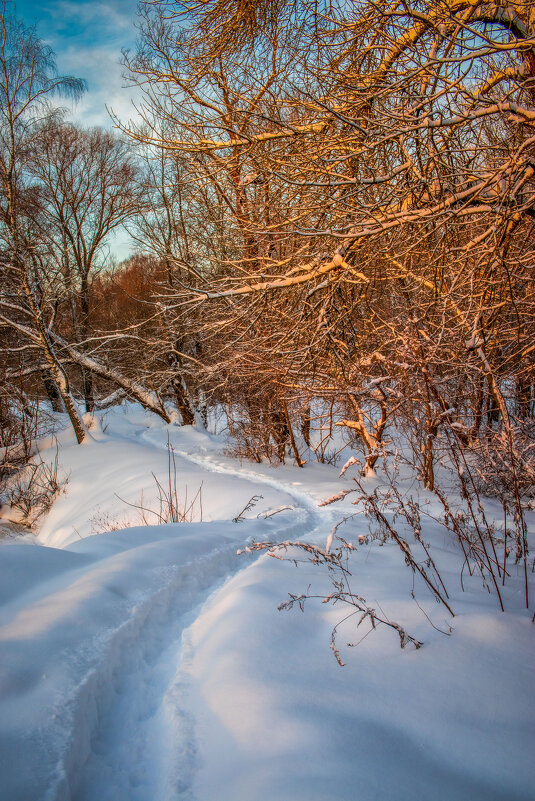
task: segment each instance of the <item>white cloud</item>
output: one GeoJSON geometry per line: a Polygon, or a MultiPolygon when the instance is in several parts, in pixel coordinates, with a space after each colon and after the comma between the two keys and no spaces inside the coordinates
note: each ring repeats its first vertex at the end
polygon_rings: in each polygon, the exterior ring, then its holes
{"type": "Polygon", "coordinates": [[[54,49],[58,69],[61,73],[85,79],[89,88],[80,101],[69,109],[68,118],[83,125],[112,127],[112,122],[105,106],[111,108],[121,120],[128,120],[134,113],[131,100],[136,94],[135,88],[127,88],[127,82],[123,76],[124,69],[120,63],[122,50],[135,48],[136,30],[136,3],[130,0],[41,0],[40,4],[31,0],[24,15],[28,23],[36,23],[38,36],[54,49]]]}
{"type": "Polygon", "coordinates": [[[88,90],[72,108],[68,115],[69,119],[88,126],[99,125],[109,127],[113,124],[105,107],[111,108],[116,116],[122,121],[127,122],[135,113],[133,101],[141,95],[136,87],[129,86],[123,74],[125,69],[120,62],[120,52],[113,48],[95,46],[82,48],[69,47],[58,56],[58,66],[61,72],[85,78],[88,84],[88,90]]]}
{"type": "Polygon", "coordinates": [[[133,23],[136,17],[136,5],[130,0],[116,0],[116,2],[78,2],[74,3],[70,0],[55,0],[47,5],[47,13],[59,32],[74,23],[76,35],[103,38],[112,38],[125,33],[129,39],[134,36],[134,27],[133,23]]]}

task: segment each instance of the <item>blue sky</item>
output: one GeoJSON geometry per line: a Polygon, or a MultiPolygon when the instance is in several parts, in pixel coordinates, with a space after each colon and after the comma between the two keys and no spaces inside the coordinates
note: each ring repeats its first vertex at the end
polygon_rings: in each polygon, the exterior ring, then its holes
{"type": "MultiPolygon", "coordinates": [[[[125,87],[124,70],[120,63],[122,49],[135,49],[137,32],[134,24],[137,16],[137,0],[19,0],[16,4],[16,16],[29,26],[35,25],[38,37],[53,48],[60,73],[86,79],[88,89],[82,98],[68,110],[67,119],[86,126],[100,126],[111,128],[113,124],[105,107],[111,107],[121,121],[126,122],[133,116],[132,98],[133,90],[125,87]]],[[[125,230],[119,228],[109,241],[112,256],[118,261],[128,258],[133,249],[133,243],[125,230]]]]}
{"type": "Polygon", "coordinates": [[[136,0],[18,0],[15,5],[17,17],[23,20],[26,25],[35,25],[38,36],[54,49],[59,72],[84,78],[88,85],[88,91],[68,115],[70,119],[88,125],[103,125],[110,128],[111,123],[105,107],[110,105],[121,119],[126,121],[131,114],[131,90],[124,88],[123,69],[120,64],[121,49],[135,49],[137,6],[136,0]]]}

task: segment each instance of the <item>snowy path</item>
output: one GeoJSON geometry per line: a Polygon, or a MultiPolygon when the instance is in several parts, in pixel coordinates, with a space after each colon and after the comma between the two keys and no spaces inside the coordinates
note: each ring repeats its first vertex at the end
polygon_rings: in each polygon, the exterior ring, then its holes
{"type": "MultiPolygon", "coordinates": [[[[13,714],[0,733],[1,801],[26,801],[29,797],[57,801],[177,801],[190,798],[197,765],[194,724],[183,703],[187,677],[182,650],[182,634],[193,624],[207,600],[232,576],[247,569],[257,556],[237,556],[237,550],[250,540],[275,540],[312,535],[328,518],[302,490],[218,456],[215,446],[203,454],[194,446],[175,453],[180,478],[209,485],[213,522],[131,528],[73,541],[66,549],[25,549],[28,556],[36,556],[35,572],[26,570],[24,581],[14,575],[0,618],[3,658],[0,687],[8,692],[21,683],[18,664],[22,650],[31,666],[18,695],[27,717],[13,714]],[[263,495],[267,513],[279,507],[291,507],[266,519],[253,517],[238,524],[216,518],[220,509],[233,508],[236,515],[252,495],[263,495]],[[25,766],[26,754],[32,749],[31,770],[25,766]],[[30,639],[23,642],[19,633],[26,628],[30,639]]],[[[122,458],[130,460],[130,480],[139,461],[146,475],[145,455],[160,450],[163,470],[167,459],[166,431],[134,431],[125,437],[122,458]]],[[[84,453],[95,496],[103,496],[116,479],[110,443],[105,439],[84,453]],[[109,455],[103,477],[95,483],[98,466],[109,455]]],[[[67,535],[69,516],[80,499],[87,501],[83,476],[75,465],[69,494],[59,500],[46,530],[51,543],[67,535]]],[[[22,572],[18,559],[21,546],[13,546],[14,567],[22,572]]],[[[82,506],[77,512],[80,518],[90,513],[82,506]]]]}
{"type": "MultiPolygon", "coordinates": [[[[105,703],[97,698],[97,706],[104,709],[91,738],[91,748],[88,760],[77,776],[73,801],[167,801],[193,798],[191,784],[197,765],[194,724],[184,702],[188,681],[182,663],[182,637],[186,628],[194,623],[207,599],[231,576],[247,568],[252,559],[235,559],[236,544],[217,548],[184,566],[163,598],[152,599],[141,629],[136,627],[136,636],[124,644],[113,668],[111,686],[102,688],[101,694],[106,697],[105,703]]],[[[176,448],[175,455],[208,471],[236,476],[251,482],[251,495],[260,493],[267,486],[291,496],[295,502],[295,509],[281,517],[281,524],[274,515],[269,537],[276,540],[328,531],[332,513],[318,509],[317,504],[303,491],[250,469],[236,466],[217,456],[199,456],[176,448]]],[[[162,441],[152,439],[145,434],[143,438],[162,448],[162,441]]]]}
{"type": "MultiPolygon", "coordinates": [[[[197,452],[174,447],[175,454],[189,462],[196,465],[207,471],[236,477],[250,481],[255,493],[261,492],[263,487],[270,487],[276,490],[288,494],[295,502],[295,507],[305,509],[308,517],[307,529],[311,532],[319,528],[324,529],[333,518],[332,510],[318,507],[317,499],[313,498],[310,492],[297,488],[303,486],[303,480],[294,480],[290,481],[287,472],[285,482],[270,475],[275,470],[269,465],[258,465],[258,469],[252,469],[250,462],[246,466],[237,463],[235,459],[224,457],[217,451],[213,452],[207,451],[202,456],[197,452]]],[[[141,435],[142,439],[161,448],[166,447],[160,436],[151,436],[150,432],[143,431],[141,435]]],[[[293,468],[291,475],[301,479],[299,468],[293,468]]],[[[324,497],[325,490],[323,488],[321,497],[324,497]]]]}
{"type": "MultiPolygon", "coordinates": [[[[196,758],[194,725],[183,705],[186,678],[181,664],[181,643],[184,630],[194,622],[207,599],[231,576],[247,567],[248,560],[236,558],[236,544],[218,547],[183,567],[164,597],[152,599],[141,629],[136,627],[135,637],[124,643],[113,667],[111,687],[101,689],[105,702],[97,698],[97,706],[105,711],[99,719],[92,737],[89,759],[77,778],[73,801],[165,801],[191,798],[191,780],[196,770],[196,758]]],[[[254,482],[254,493],[261,492],[263,484],[292,494],[297,502],[292,522],[287,514],[282,525],[277,525],[276,517],[269,537],[279,540],[305,533],[313,533],[330,516],[318,514],[316,506],[305,493],[292,490],[279,481],[269,480],[249,470],[231,469],[224,465],[177,450],[177,454],[207,470],[241,477],[254,482]]]]}
{"type": "Polygon", "coordinates": [[[181,706],[181,640],[184,629],[191,624],[206,598],[235,568],[235,544],[223,549],[217,549],[184,566],[180,580],[178,576],[163,598],[154,598],[141,628],[124,645],[112,672],[110,685],[102,689],[107,703],[96,701],[102,712],[91,738],[91,750],[87,762],[75,778],[76,789],[72,798],[81,801],[145,801],[183,798],[195,766],[194,736],[192,726],[181,706]]]}

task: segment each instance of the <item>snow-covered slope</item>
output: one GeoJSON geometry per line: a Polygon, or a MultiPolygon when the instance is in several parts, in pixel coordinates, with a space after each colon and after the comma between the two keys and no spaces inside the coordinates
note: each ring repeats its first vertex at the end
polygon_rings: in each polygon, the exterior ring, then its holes
{"type": "MultiPolygon", "coordinates": [[[[185,801],[484,801],[527,801],[533,797],[535,738],[533,699],[534,628],[522,604],[521,581],[512,577],[506,588],[507,613],[497,612],[495,599],[482,590],[479,579],[466,577],[461,592],[457,550],[436,525],[425,532],[437,552],[457,617],[451,618],[416,584],[417,605],[411,597],[413,579],[394,544],[363,544],[352,555],[352,586],[386,617],[400,623],[425,646],[401,651],[396,633],[387,628],[357,628],[354,616],[340,625],[337,639],[346,667],[339,667],[328,645],[332,629],[350,610],[307,600],[304,611],[279,612],[276,607],[291,592],[329,593],[330,583],[325,571],[309,563],[299,565],[239,551],[250,541],[297,539],[323,545],[333,524],[353,506],[317,507],[317,502],[349,484],[326,465],[281,468],[238,462],[224,454],[225,440],[196,429],[167,426],[132,407],[107,414],[106,427],[93,429],[93,441],[75,447],[66,431],[59,438],[60,465],[70,480],[41,527],[37,545],[8,542],[0,548],[0,797],[1,801],[185,801]],[[168,468],[167,436],[174,448],[179,490],[192,498],[202,483],[202,521],[161,526],[135,525],[141,496],[145,507],[159,507],[153,472],[165,486],[168,468]],[[245,521],[231,522],[255,495],[245,521]],[[113,529],[126,523],[131,527],[97,533],[100,524],[113,529]]],[[[343,533],[356,542],[368,525],[360,516],[343,533]]]]}

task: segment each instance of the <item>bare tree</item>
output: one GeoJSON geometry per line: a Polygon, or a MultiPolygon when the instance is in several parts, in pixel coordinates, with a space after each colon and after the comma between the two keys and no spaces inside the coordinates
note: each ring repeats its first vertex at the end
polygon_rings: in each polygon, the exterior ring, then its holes
{"type": "MultiPolygon", "coordinates": [[[[97,128],[87,131],[73,125],[49,120],[41,128],[35,142],[29,168],[40,190],[41,212],[38,221],[41,227],[41,235],[62,276],[71,311],[73,334],[82,351],[86,351],[91,329],[91,279],[104,264],[109,246],[109,235],[138,211],[141,191],[135,160],[130,149],[125,142],[111,133],[97,128]]],[[[83,391],[87,411],[92,411],[94,404],[92,379],[90,372],[83,370],[83,391]]]]}
{"type": "Polygon", "coordinates": [[[50,277],[40,273],[38,254],[28,224],[28,212],[38,201],[31,189],[27,174],[28,155],[36,136],[36,121],[50,114],[49,102],[54,95],[78,96],[83,89],[82,81],[72,78],[59,76],[56,71],[52,53],[29,29],[8,14],[4,3],[0,17],[0,154],[2,265],[3,282],[0,297],[0,322],[23,335],[34,348],[57,386],[79,443],[85,438],[86,430],[71,394],[68,376],[56,354],[48,329],[50,309],[45,303],[46,291],[44,281],[50,282],[50,277]]]}
{"type": "MultiPolygon", "coordinates": [[[[67,127],[62,130],[72,133],[72,156],[77,152],[75,166],[70,164],[61,136],[49,136],[50,157],[57,160],[48,165],[50,179],[57,168],[56,199],[45,192],[45,180],[37,181],[35,173],[37,141],[43,142],[43,131],[56,131],[58,113],[52,104],[54,97],[64,95],[77,96],[83,89],[82,81],[57,75],[52,53],[30,30],[7,14],[3,5],[0,20],[0,243],[0,326],[11,331],[6,350],[7,356],[16,360],[22,355],[26,358],[25,372],[44,376],[49,395],[58,392],[80,443],[88,433],[73,397],[66,364],[76,364],[87,375],[94,374],[117,385],[168,422],[170,417],[161,398],[149,387],[100,360],[89,347],[83,330],[69,342],[72,329],[65,325],[65,310],[71,308],[74,276],[78,282],[78,303],[82,306],[79,295],[84,296],[85,312],[77,317],[77,324],[87,324],[89,276],[105,237],[124,217],[127,204],[133,200],[128,189],[133,187],[133,168],[123,144],[114,144],[113,137],[97,132],[83,134],[67,127]]],[[[129,334],[115,331],[108,340],[129,334]]],[[[94,344],[102,344],[102,338],[97,337],[94,344]]]]}
{"type": "Polygon", "coordinates": [[[198,247],[197,279],[174,293],[174,309],[212,305],[204,331],[214,346],[210,358],[214,370],[223,360],[238,373],[247,362],[280,367],[277,381],[336,404],[340,425],[355,433],[365,452],[364,471],[372,470],[383,447],[386,427],[394,415],[410,423],[425,482],[432,487],[434,442],[441,426],[452,426],[462,446],[478,435],[485,415],[488,429],[501,425],[511,431],[508,386],[529,397],[533,383],[533,303],[530,278],[534,255],[530,235],[534,212],[534,15],[532,3],[479,2],[357,3],[351,5],[259,2],[230,7],[222,2],[145,4],[141,49],[129,66],[147,88],[144,126],[130,134],[179,157],[205,189],[205,215],[222,220],[228,239],[214,253],[198,247]],[[261,330],[267,303],[278,309],[278,336],[262,336],[261,330]]]}

